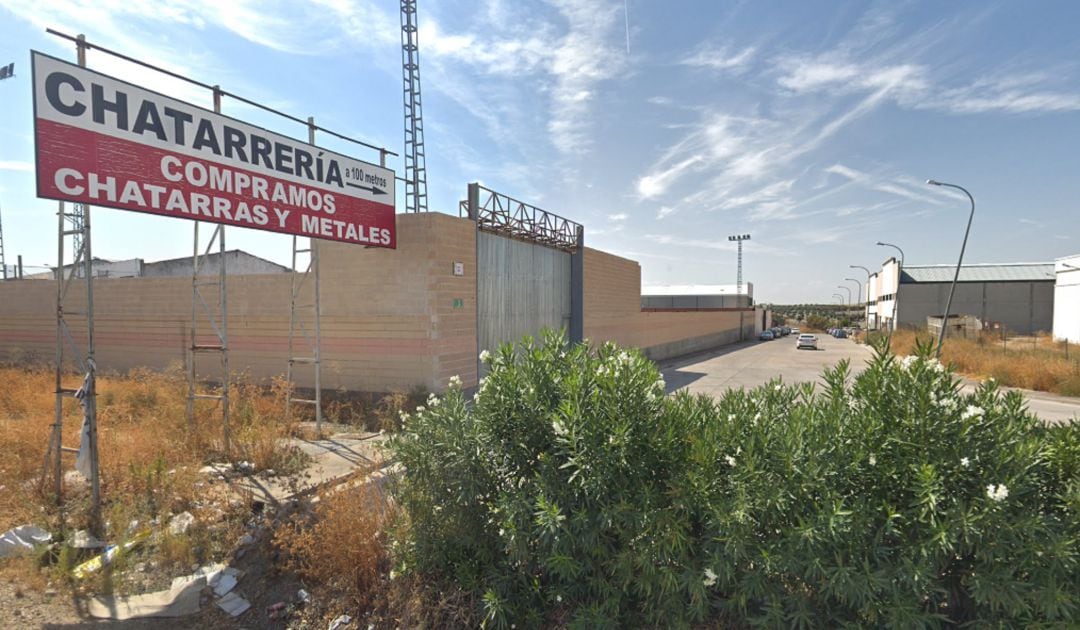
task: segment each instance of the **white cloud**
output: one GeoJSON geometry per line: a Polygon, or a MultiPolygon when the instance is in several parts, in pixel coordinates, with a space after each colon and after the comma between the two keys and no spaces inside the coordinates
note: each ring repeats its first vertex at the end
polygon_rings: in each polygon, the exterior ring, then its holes
{"type": "Polygon", "coordinates": [[[617,213],[615,214],[611,214],[607,215],[608,221],[619,222],[625,221],[629,216],[625,213],[617,213]]]}
{"type": "Polygon", "coordinates": [[[28,172],[33,170],[34,166],[32,163],[26,161],[14,160],[0,160],[0,170],[17,171],[23,171],[28,172]]]}
{"type": "Polygon", "coordinates": [[[846,82],[860,75],[860,70],[856,65],[830,63],[806,59],[796,59],[785,60],[782,65],[787,66],[785,74],[778,79],[778,83],[785,88],[798,92],[809,91],[842,82],[846,82]]]}
{"type": "Polygon", "coordinates": [[[672,184],[676,181],[689,169],[703,160],[700,156],[692,156],[659,172],[639,177],[636,185],[639,196],[643,199],[653,199],[664,194],[672,184]]]}
{"type": "Polygon", "coordinates": [[[681,61],[682,65],[705,68],[712,70],[739,74],[745,71],[755,56],[756,48],[751,46],[734,53],[729,52],[727,47],[720,48],[702,47],[681,61]]]}

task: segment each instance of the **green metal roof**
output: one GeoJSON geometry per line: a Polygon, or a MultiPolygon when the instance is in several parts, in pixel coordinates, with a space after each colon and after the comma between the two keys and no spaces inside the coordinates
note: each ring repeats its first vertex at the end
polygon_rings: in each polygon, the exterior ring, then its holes
{"type": "MultiPolygon", "coordinates": [[[[1007,263],[1005,264],[968,264],[961,267],[958,282],[969,282],[1055,281],[1054,263],[1007,263]]],[[[901,284],[918,283],[951,282],[955,273],[956,265],[907,265],[902,268],[901,284]]]]}

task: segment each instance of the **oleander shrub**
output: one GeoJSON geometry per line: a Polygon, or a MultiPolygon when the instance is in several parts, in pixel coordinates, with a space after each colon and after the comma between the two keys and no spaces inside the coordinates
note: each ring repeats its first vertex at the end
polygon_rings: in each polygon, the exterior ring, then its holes
{"type": "Polygon", "coordinates": [[[822,385],[772,383],[754,390],[732,390],[718,400],[681,393],[667,397],[657,368],[637,352],[605,345],[594,351],[549,333],[541,344],[528,341],[484,357],[490,372],[470,401],[458,386],[409,415],[390,447],[406,471],[392,488],[403,515],[395,527],[395,570],[475,594],[488,627],[686,627],[701,623],[774,627],[1066,626],[1079,620],[1080,436],[1075,426],[1046,427],[1026,411],[1019,394],[1003,394],[990,381],[971,394],[960,393],[958,380],[924,349],[900,361],[880,346],[865,371],[853,379],[845,362],[825,372],[822,385]]]}

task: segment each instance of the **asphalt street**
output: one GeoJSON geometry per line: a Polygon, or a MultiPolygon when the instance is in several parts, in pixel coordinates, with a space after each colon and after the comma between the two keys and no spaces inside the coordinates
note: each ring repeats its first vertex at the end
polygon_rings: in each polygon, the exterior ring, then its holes
{"type": "MultiPolygon", "coordinates": [[[[869,348],[846,339],[840,339],[819,335],[819,350],[796,349],[794,335],[777,340],[761,342],[757,341],[745,342],[662,363],[661,368],[669,391],[686,390],[692,393],[702,393],[718,397],[731,388],[753,388],[779,377],[786,383],[812,382],[821,383],[821,372],[843,359],[849,359],[853,375],[860,372],[873,353],[869,348]]],[[[1022,390],[1027,400],[1029,408],[1045,422],[1054,423],[1074,421],[1080,416],[1080,399],[1022,390]]],[[[969,392],[976,384],[967,380],[963,388],[969,392]]]]}

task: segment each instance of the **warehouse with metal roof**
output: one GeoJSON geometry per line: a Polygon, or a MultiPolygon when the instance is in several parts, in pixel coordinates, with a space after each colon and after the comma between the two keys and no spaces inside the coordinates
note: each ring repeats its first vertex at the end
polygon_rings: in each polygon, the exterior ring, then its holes
{"type": "MultiPolygon", "coordinates": [[[[970,315],[979,319],[984,327],[1016,334],[1028,334],[1051,331],[1053,327],[1055,274],[1053,263],[966,264],[961,267],[950,311],[950,315],[970,315]]],[[[897,325],[921,328],[926,326],[928,317],[940,317],[944,312],[950,289],[956,270],[956,265],[901,265],[891,257],[871,279],[869,298],[872,322],[878,322],[882,327],[891,325],[894,318],[897,325]]]]}

